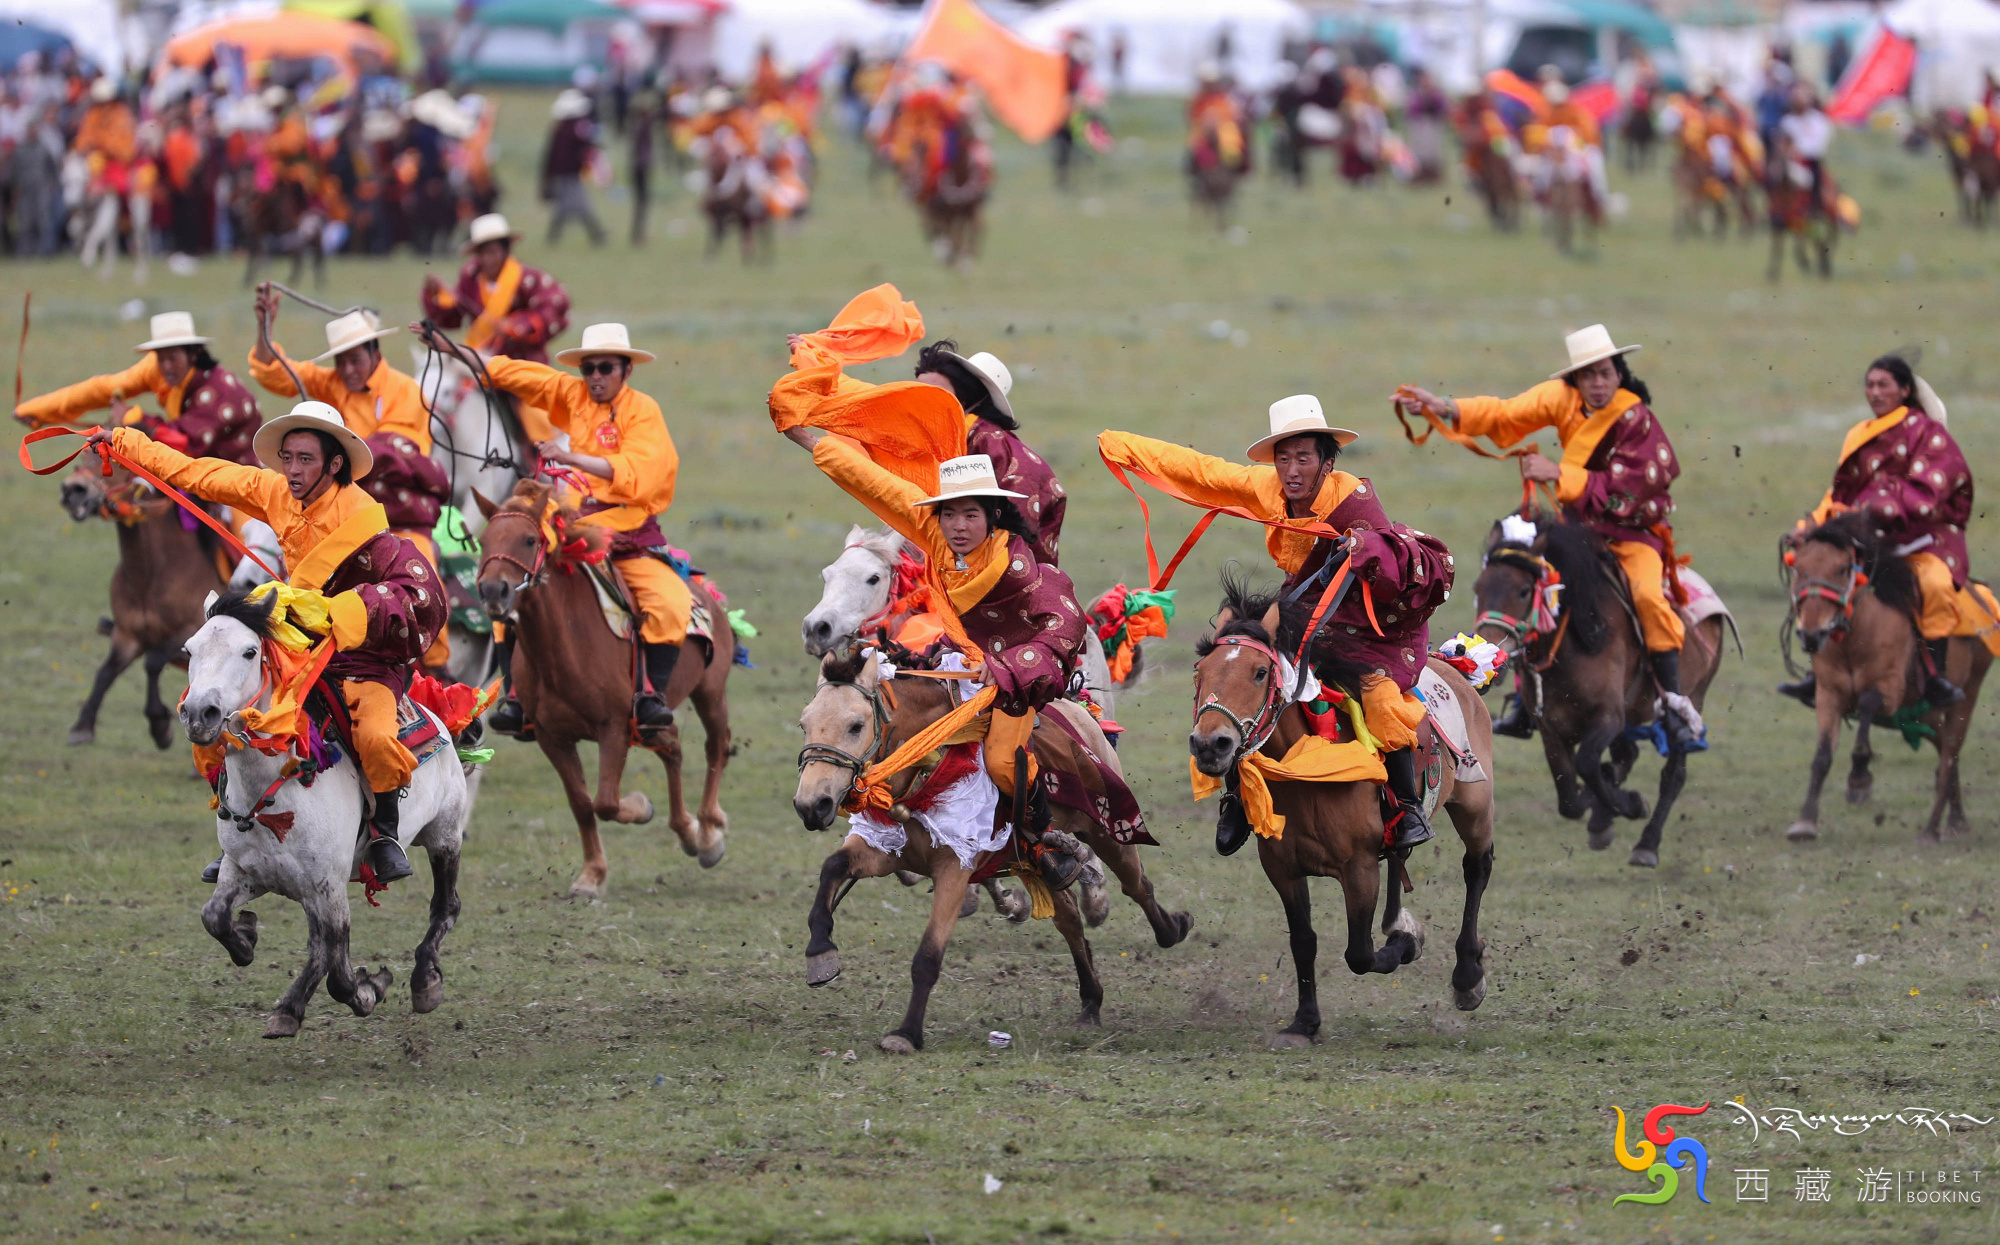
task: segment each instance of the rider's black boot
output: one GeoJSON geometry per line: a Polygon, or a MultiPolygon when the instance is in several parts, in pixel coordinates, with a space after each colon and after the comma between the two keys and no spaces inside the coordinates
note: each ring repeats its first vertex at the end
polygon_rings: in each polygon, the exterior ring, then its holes
{"type": "Polygon", "coordinates": [[[666,690],[681,651],[679,644],[643,644],[644,669],[652,690],[639,690],[635,698],[633,716],[642,729],[664,728],[673,724],[674,715],[666,699],[666,690]]]}
{"type": "Polygon", "coordinates": [[[1388,786],[1398,805],[1387,844],[1390,850],[1400,852],[1432,840],[1434,833],[1422,809],[1422,795],[1418,784],[1415,749],[1404,749],[1384,754],[1383,760],[1388,777],[1388,786]]]}
{"type": "Polygon", "coordinates": [[[413,870],[405,853],[398,840],[400,790],[375,793],[375,808],[370,827],[371,835],[367,848],[368,858],[378,884],[385,884],[412,876],[413,870]]]}
{"type": "Polygon", "coordinates": [[[1525,739],[1532,738],[1535,733],[1535,725],[1531,714],[1527,711],[1522,696],[1517,693],[1508,693],[1504,699],[1502,714],[1492,722],[1493,733],[1497,735],[1525,739]]]}
{"type": "Polygon", "coordinates": [[[1804,677],[1795,681],[1782,682],[1776,686],[1776,691],[1782,695],[1794,698],[1809,707],[1816,708],[1816,678],[1809,670],[1804,677]]]}
{"type": "Polygon", "coordinates": [[[201,879],[206,884],[215,884],[219,882],[219,876],[224,857],[219,855],[215,860],[207,865],[202,872],[201,879]]]}
{"type": "Polygon", "coordinates": [[[1950,638],[1924,640],[1929,660],[1929,670],[1923,697],[1934,708],[1957,703],[1965,698],[1965,693],[1945,676],[1950,638]]]}
{"type": "Polygon", "coordinates": [[[1692,704],[1682,695],[1679,677],[1679,650],[1648,653],[1649,662],[1663,702],[1664,723],[1670,747],[1684,749],[1698,745],[1703,746],[1704,730],[1697,715],[1691,722],[1688,715],[1694,713],[1692,704]]]}
{"type": "Polygon", "coordinates": [[[1232,778],[1220,797],[1215,835],[1215,847],[1219,855],[1230,856],[1240,849],[1250,838],[1252,830],[1236,781],[1232,778]]]}
{"type": "Polygon", "coordinates": [[[507,639],[494,641],[494,659],[503,679],[503,695],[501,700],[486,716],[486,724],[494,732],[526,740],[533,739],[532,730],[527,727],[524,710],[514,691],[511,667],[515,641],[511,636],[507,639]]]}

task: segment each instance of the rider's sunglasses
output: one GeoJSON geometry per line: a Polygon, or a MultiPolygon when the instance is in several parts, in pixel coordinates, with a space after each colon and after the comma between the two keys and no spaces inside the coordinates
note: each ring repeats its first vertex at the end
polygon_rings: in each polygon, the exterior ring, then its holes
{"type": "Polygon", "coordinates": [[[620,368],[620,364],[616,361],[608,361],[593,362],[585,362],[579,365],[579,370],[583,376],[588,377],[596,375],[609,376],[616,374],[620,368]]]}

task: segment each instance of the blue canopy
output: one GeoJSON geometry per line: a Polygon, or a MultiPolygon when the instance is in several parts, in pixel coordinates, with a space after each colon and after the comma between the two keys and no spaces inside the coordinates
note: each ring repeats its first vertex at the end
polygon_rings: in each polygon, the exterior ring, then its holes
{"type": "Polygon", "coordinates": [[[19,19],[0,20],[0,69],[11,71],[21,57],[31,52],[42,52],[46,57],[73,47],[72,42],[66,35],[19,19]]]}

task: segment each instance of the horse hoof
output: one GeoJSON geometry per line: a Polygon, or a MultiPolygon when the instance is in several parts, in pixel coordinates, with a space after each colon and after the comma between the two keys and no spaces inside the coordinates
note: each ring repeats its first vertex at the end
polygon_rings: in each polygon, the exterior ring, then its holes
{"type": "Polygon", "coordinates": [[[821,986],[835,979],[842,971],[837,949],[814,955],[807,955],[807,984],[814,987],[821,986]]]}
{"type": "Polygon", "coordinates": [[[1012,923],[1021,923],[1027,921],[1032,913],[1032,905],[1023,893],[1010,888],[1000,887],[996,892],[999,898],[996,904],[996,911],[1012,923]]]}
{"type": "Polygon", "coordinates": [[[158,750],[167,750],[172,744],[172,723],[174,719],[169,716],[163,716],[158,718],[149,719],[150,735],[158,750]]]}
{"type": "Polygon", "coordinates": [[[593,881],[586,875],[580,875],[572,884],[568,892],[571,898],[589,901],[600,899],[603,888],[603,879],[593,881]]]}
{"type": "Polygon", "coordinates": [[[413,1013],[426,1014],[436,1010],[441,1003],[444,995],[441,972],[426,984],[421,985],[413,979],[411,985],[411,1002],[413,1013]]]}
{"type": "Polygon", "coordinates": [[[977,913],[979,906],[979,898],[977,890],[968,888],[962,900],[958,915],[960,919],[969,918],[977,913]]]}
{"type": "Polygon", "coordinates": [[[290,1038],[296,1036],[301,1027],[301,1019],[284,1012],[275,1012],[268,1020],[266,1029],[261,1036],[268,1039],[290,1038]]]}
{"type": "Polygon", "coordinates": [[[1617,809],[1619,816],[1633,820],[1645,820],[1649,812],[1647,801],[1639,793],[1622,789],[1618,794],[1617,809]]]}
{"type": "Polygon", "coordinates": [[[1287,1030],[1274,1034],[1270,1041],[1271,1049],[1299,1049],[1311,1047],[1316,1039],[1312,1036],[1287,1030]]]}
{"type": "Polygon", "coordinates": [[[1107,920],[1110,909],[1110,901],[1107,888],[1101,884],[1086,884],[1081,888],[1080,908],[1087,925],[1091,928],[1097,928],[1107,920]]]}
{"type": "Polygon", "coordinates": [[[649,796],[644,791],[634,791],[619,800],[619,809],[616,820],[626,824],[644,824],[650,822],[655,814],[655,808],[649,796]]]}
{"type": "Polygon", "coordinates": [[[1399,932],[1408,935],[1412,943],[1412,948],[1401,960],[1402,965],[1416,962],[1421,956],[1425,941],[1425,931],[1421,922],[1407,906],[1399,912],[1397,919],[1392,924],[1389,931],[1392,935],[1399,932]]]}
{"type": "Polygon", "coordinates": [[[1588,833],[1587,844],[1592,851],[1602,851],[1608,849],[1614,838],[1614,829],[1607,827],[1601,831],[1592,828],[1588,833]]]}
{"type": "Polygon", "coordinates": [[[1628,865],[1635,867],[1648,868],[1657,868],[1659,862],[1658,853],[1654,850],[1636,846],[1628,859],[1628,865]]]}
{"type": "Polygon", "coordinates": [[[891,1033],[880,1040],[878,1047],[885,1052],[894,1055],[910,1055],[915,1053],[917,1048],[912,1042],[901,1034],[891,1033]]]}
{"type": "Polygon", "coordinates": [[[1858,805],[1868,802],[1872,793],[1872,783],[1857,786],[1849,785],[1845,791],[1846,802],[1852,805],[1858,805]]]}
{"type": "Polygon", "coordinates": [[[1487,980],[1483,977],[1471,990],[1453,990],[1454,1007],[1462,1011],[1472,1011],[1478,1009],[1487,993],[1487,980]]]}
{"type": "Polygon", "coordinates": [[[1941,836],[1937,830],[1927,827],[1918,831],[1916,835],[1916,841],[1923,845],[1938,845],[1943,841],[1941,836]]]}
{"type": "Polygon", "coordinates": [[[1156,931],[1156,941],[1163,949],[1175,946],[1187,939],[1191,933],[1194,923],[1191,914],[1187,912],[1172,913],[1169,918],[1172,929],[1171,933],[1161,934],[1156,931]]]}
{"type": "Polygon", "coordinates": [[[77,727],[71,730],[67,737],[67,744],[71,746],[88,745],[94,743],[95,735],[94,728],[77,727]]]}
{"type": "Polygon", "coordinates": [[[239,967],[249,966],[254,960],[254,954],[258,936],[258,919],[254,911],[246,910],[237,911],[232,920],[232,927],[245,946],[240,959],[235,952],[231,952],[232,961],[239,967]]]}
{"type": "Polygon", "coordinates": [[[1819,836],[1818,829],[1814,823],[1801,820],[1794,823],[1786,832],[1787,840],[1794,842],[1801,842],[1817,840],[1819,836]]]}
{"type": "Polygon", "coordinates": [[[1098,1004],[1082,1009],[1074,1024],[1079,1027],[1102,1027],[1101,1016],[1098,1004]]]}
{"type": "Polygon", "coordinates": [[[709,847],[700,850],[697,857],[699,865],[704,869],[711,869],[721,862],[726,852],[726,842],[719,832],[709,847]]]}

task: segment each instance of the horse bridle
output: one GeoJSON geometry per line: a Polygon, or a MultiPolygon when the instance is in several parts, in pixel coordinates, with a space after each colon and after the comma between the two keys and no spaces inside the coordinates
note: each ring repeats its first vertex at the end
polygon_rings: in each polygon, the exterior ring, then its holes
{"type": "Polygon", "coordinates": [[[1224,716],[1239,733],[1239,746],[1232,761],[1261,749],[1275,729],[1284,703],[1284,694],[1281,659],[1272,647],[1247,635],[1229,635],[1213,640],[1215,647],[1233,647],[1247,649],[1268,658],[1271,663],[1271,673],[1267,680],[1264,702],[1255,715],[1246,719],[1240,716],[1211,692],[1195,708],[1193,719],[1196,726],[1204,715],[1214,713],[1224,716]]]}
{"type": "Polygon", "coordinates": [[[866,749],[858,753],[850,753],[834,745],[807,743],[798,754],[797,767],[801,774],[810,763],[824,763],[848,770],[850,776],[836,804],[845,804],[865,770],[881,757],[888,740],[891,714],[879,686],[871,690],[852,680],[828,679],[823,686],[829,688],[847,688],[862,696],[870,707],[874,737],[866,749]]]}
{"type": "MultiPolygon", "coordinates": [[[[536,539],[537,557],[531,566],[498,549],[485,553],[481,565],[482,569],[487,561],[503,562],[523,571],[521,582],[512,589],[517,595],[540,583],[545,576],[548,554],[546,540],[536,539]]],[[[519,510],[500,510],[488,518],[487,531],[505,518],[516,518],[533,523],[539,537],[541,522],[538,517],[519,510]]]]}
{"type": "Polygon", "coordinates": [[[1843,585],[1811,575],[1793,585],[1790,621],[1797,630],[1799,610],[1807,601],[1816,599],[1828,601],[1836,607],[1837,614],[1825,627],[1799,633],[1809,644],[1808,652],[1827,641],[1838,642],[1847,632],[1860,591],[1869,585],[1869,578],[1862,570],[1853,550],[1849,550],[1850,559],[1846,581],[1843,585]]]}

